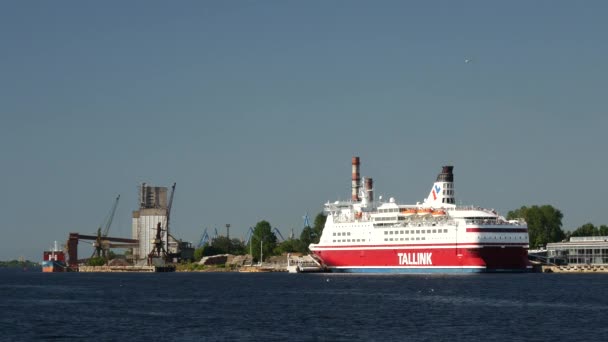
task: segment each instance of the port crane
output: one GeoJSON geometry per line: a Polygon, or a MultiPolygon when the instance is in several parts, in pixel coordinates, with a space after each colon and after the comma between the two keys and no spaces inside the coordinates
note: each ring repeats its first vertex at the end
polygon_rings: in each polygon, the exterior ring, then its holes
{"type": "Polygon", "coordinates": [[[169,247],[169,238],[171,238],[175,241],[179,241],[170,234],[170,230],[169,226],[170,222],[170,217],[174,196],[176,184],[175,181],[172,186],[171,194],[169,200],[166,211],[166,216],[165,229],[167,241],[163,241],[162,227],[161,222],[158,222],[155,237],[152,243],[152,249],[148,256],[148,261],[151,266],[152,263],[152,258],[163,258],[167,260],[170,258],[169,247]]]}
{"type": "Polygon", "coordinates": [[[210,238],[206,227],[201,237],[197,246],[197,248],[201,248],[202,247],[208,243],[210,238]]]}
{"type": "Polygon", "coordinates": [[[114,218],[115,214],[120,198],[120,193],[116,198],[111,209],[106,218],[103,225],[99,227],[97,231],[97,236],[93,244],[94,248],[93,256],[107,258],[108,254],[107,252],[109,248],[109,241],[107,241],[107,237],[114,218]],[[104,227],[102,231],[102,226],[104,227]]]}
{"type": "Polygon", "coordinates": [[[281,239],[281,241],[285,241],[285,240],[281,233],[278,229],[279,228],[274,227],[276,228],[273,228],[272,232],[278,234],[278,235],[281,239]]]}
{"type": "Polygon", "coordinates": [[[251,227],[249,227],[245,240],[245,245],[248,245],[252,236],[254,232],[253,228],[251,227]]]}
{"type": "Polygon", "coordinates": [[[308,212],[307,211],[303,217],[304,223],[304,227],[311,227],[310,223],[309,218],[308,212]]]}

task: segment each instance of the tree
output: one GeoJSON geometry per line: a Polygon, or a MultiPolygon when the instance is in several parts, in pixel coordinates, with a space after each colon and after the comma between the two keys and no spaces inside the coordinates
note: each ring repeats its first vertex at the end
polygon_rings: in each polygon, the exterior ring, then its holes
{"type": "Polygon", "coordinates": [[[314,234],[313,243],[318,243],[322,234],[326,221],[327,217],[323,212],[320,213],[316,215],[312,229],[314,234]]]}
{"type": "MultiPolygon", "coordinates": [[[[302,250],[302,244],[301,240],[297,239],[290,239],[283,242],[279,243],[274,252],[275,255],[279,255],[285,253],[301,252],[302,250]]],[[[305,251],[307,246],[306,245],[304,249],[305,251]]]]}
{"type": "Polygon", "coordinates": [[[594,225],[590,223],[587,223],[579,227],[572,232],[570,234],[571,237],[584,236],[600,236],[599,231],[599,229],[594,226],[594,225]]]}
{"type": "Polygon", "coordinates": [[[608,226],[604,225],[597,227],[590,223],[587,223],[579,227],[568,235],[574,237],[579,236],[608,236],[608,226]]]}
{"type": "Polygon", "coordinates": [[[253,256],[253,258],[259,261],[263,261],[261,259],[260,242],[262,245],[262,252],[264,257],[271,256],[277,244],[277,237],[272,231],[270,223],[266,221],[261,221],[256,224],[249,242],[253,256]]]}
{"type": "Polygon", "coordinates": [[[311,227],[307,226],[305,227],[304,227],[300,236],[300,240],[303,245],[307,247],[306,248],[304,252],[308,250],[308,246],[312,243],[313,243],[314,239],[316,236],[316,234],[311,227]]]}
{"type": "Polygon", "coordinates": [[[106,261],[107,260],[103,257],[90,257],[92,258],[88,259],[87,264],[89,266],[101,266],[105,265],[106,261]]]}
{"type": "Polygon", "coordinates": [[[524,218],[528,226],[530,248],[537,248],[543,246],[550,242],[555,242],[562,241],[566,235],[561,228],[563,215],[559,210],[550,205],[546,205],[540,206],[534,205],[530,207],[523,206],[520,208],[513,211],[509,211],[507,215],[507,219],[511,219],[524,218]]]}
{"type": "Polygon", "coordinates": [[[211,241],[211,246],[215,248],[218,252],[217,254],[228,254],[231,250],[232,244],[230,240],[225,236],[218,236],[211,241]]]}
{"type": "Polygon", "coordinates": [[[236,255],[242,255],[246,254],[246,247],[243,241],[240,240],[236,238],[232,239],[231,240],[231,246],[230,253],[236,255]]]}
{"type": "Polygon", "coordinates": [[[205,247],[209,246],[206,244],[205,245],[196,249],[195,248],[194,255],[194,260],[198,262],[199,261],[201,260],[204,255],[204,253],[205,247]]]}

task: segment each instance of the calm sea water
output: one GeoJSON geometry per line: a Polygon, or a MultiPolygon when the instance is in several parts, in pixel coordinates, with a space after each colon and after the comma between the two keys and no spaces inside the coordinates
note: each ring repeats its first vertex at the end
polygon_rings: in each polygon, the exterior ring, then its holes
{"type": "Polygon", "coordinates": [[[72,273],[60,274],[0,270],[0,340],[13,341],[45,340],[158,341],[476,341],[608,341],[608,275],[520,274],[442,275],[366,275],[250,273],[84,274],[72,273]]]}

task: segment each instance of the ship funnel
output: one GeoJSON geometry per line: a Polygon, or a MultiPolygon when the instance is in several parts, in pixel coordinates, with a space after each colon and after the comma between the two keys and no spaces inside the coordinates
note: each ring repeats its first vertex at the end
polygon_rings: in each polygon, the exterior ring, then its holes
{"type": "Polygon", "coordinates": [[[373,197],[374,199],[373,192],[373,179],[371,178],[365,178],[365,183],[364,181],[365,187],[365,196],[367,200],[369,203],[373,202],[373,197]]]}
{"type": "Polygon", "coordinates": [[[453,166],[443,166],[441,171],[438,175],[436,180],[427,198],[424,202],[424,207],[433,207],[437,208],[455,205],[454,186],[453,166]]]}
{"type": "Polygon", "coordinates": [[[443,166],[440,174],[438,174],[437,178],[437,182],[452,182],[454,181],[453,174],[453,166],[443,166]]]}
{"type": "Polygon", "coordinates": [[[360,173],[359,166],[360,162],[359,157],[356,156],[352,158],[352,194],[351,198],[353,202],[357,202],[360,200],[359,197],[359,191],[360,173]]]}

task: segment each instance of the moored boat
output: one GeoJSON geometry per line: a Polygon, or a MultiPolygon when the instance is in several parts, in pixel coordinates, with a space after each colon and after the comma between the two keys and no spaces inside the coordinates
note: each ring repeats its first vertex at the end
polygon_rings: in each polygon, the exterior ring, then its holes
{"type": "Polygon", "coordinates": [[[459,206],[455,205],[453,166],[443,167],[424,202],[413,205],[398,204],[394,198],[384,201],[374,199],[372,178],[364,178],[360,186],[359,167],[359,157],[353,157],[353,185],[351,201],[326,203],[324,208],[327,218],[319,243],[310,245],[311,253],[328,269],[335,272],[371,272],[378,273],[481,272],[528,271],[532,268],[527,256],[528,242],[528,229],[524,220],[507,220],[491,209],[469,206],[459,206]]]}

